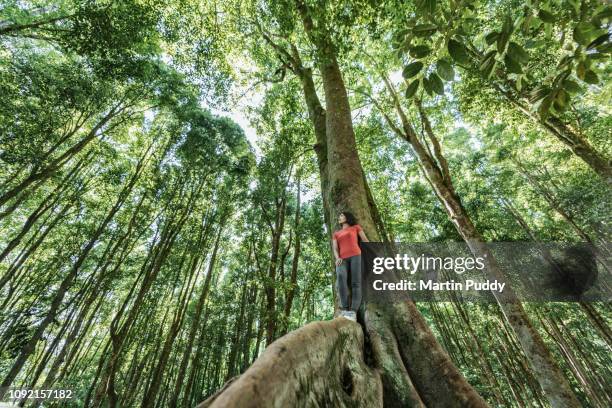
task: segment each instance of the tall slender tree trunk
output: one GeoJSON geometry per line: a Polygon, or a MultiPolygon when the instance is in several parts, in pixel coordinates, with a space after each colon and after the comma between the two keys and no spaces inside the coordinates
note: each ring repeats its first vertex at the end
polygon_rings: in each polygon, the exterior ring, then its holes
{"type": "Polygon", "coordinates": [[[284,231],[286,207],[286,190],[287,186],[285,186],[280,200],[276,205],[276,211],[274,225],[272,231],[272,241],[270,258],[265,285],[266,303],[266,345],[271,344],[276,338],[276,282],[276,276],[279,265],[279,258],[281,239],[284,231]]]}
{"type": "MultiPolygon", "coordinates": [[[[540,252],[546,261],[555,269],[559,267],[558,263],[554,259],[547,248],[540,244],[540,240],[520,213],[514,206],[510,200],[506,199],[502,199],[503,206],[507,209],[516,221],[523,229],[531,240],[538,245],[540,252]]],[[[612,334],[608,325],[605,320],[589,302],[578,301],[580,306],[591,323],[594,328],[608,345],[608,347],[612,347],[612,334]]]]}
{"type": "MultiPolygon", "coordinates": [[[[419,100],[415,101],[424,130],[431,144],[431,148],[420,141],[401,105],[398,97],[389,80],[383,74],[383,79],[388,90],[391,94],[402,128],[397,127],[386,115],[387,121],[398,136],[410,143],[419,161],[425,176],[455,227],[474,255],[484,259],[487,273],[489,277],[503,281],[504,275],[481,235],[477,230],[455,191],[446,160],[442,153],[440,144],[433,131],[426,114],[419,100]]],[[[576,407],[580,406],[567,380],[530,320],[511,288],[506,288],[503,294],[494,293],[504,315],[517,337],[537,376],[538,381],[549,401],[553,407],[576,407]]]]}
{"type": "Polygon", "coordinates": [[[286,294],[284,309],[283,329],[282,330],[283,334],[287,333],[292,306],[297,287],[297,279],[299,260],[301,249],[301,241],[299,227],[301,206],[300,177],[298,173],[297,178],[296,210],[294,224],[295,239],[291,271],[289,281],[289,287],[286,294]]]}
{"type": "Polygon", "coordinates": [[[23,347],[8,373],[0,386],[0,400],[4,395],[7,389],[1,387],[8,387],[12,384],[14,380],[27,360],[34,351],[37,343],[42,337],[46,329],[55,318],[62,303],[68,291],[76,277],[82,265],[89,254],[102,235],[108,225],[127,199],[140,175],[147,158],[149,150],[147,150],[138,163],[135,171],[120,193],[116,201],[103,220],[96,229],[93,235],[85,246],[67,274],[62,281],[53,299],[45,317],[38,326],[30,339],[23,347]]]}
{"type": "Polygon", "coordinates": [[[208,270],[199,295],[196,305],[195,314],[192,321],[187,340],[187,344],[184,350],[183,355],[177,376],[173,393],[169,403],[169,407],[176,407],[180,394],[188,364],[191,354],[203,311],[205,302],[208,295],[216,261],[219,244],[223,228],[219,227],[208,266],[208,270]]]}

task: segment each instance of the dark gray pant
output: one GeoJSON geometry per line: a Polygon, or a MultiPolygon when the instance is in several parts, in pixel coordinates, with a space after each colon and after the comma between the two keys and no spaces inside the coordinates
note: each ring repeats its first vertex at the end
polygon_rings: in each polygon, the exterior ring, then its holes
{"type": "Polygon", "coordinates": [[[361,286],[362,275],[361,270],[361,255],[357,255],[342,260],[342,263],[336,267],[337,285],[341,306],[344,309],[348,309],[348,285],[347,281],[349,271],[351,275],[351,290],[352,297],[351,306],[351,310],[357,311],[360,306],[362,297],[361,286]]]}

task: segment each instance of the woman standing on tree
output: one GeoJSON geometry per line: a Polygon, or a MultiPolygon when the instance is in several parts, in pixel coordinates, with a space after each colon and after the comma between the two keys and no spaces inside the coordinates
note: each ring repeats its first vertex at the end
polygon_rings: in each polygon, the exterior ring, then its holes
{"type": "Polygon", "coordinates": [[[361,251],[358,244],[358,236],[364,242],[370,242],[353,215],[349,212],[341,212],[338,217],[338,223],[342,227],[333,234],[333,250],[335,258],[337,282],[338,291],[341,305],[340,315],[356,322],[356,313],[360,306],[362,297],[361,292],[361,283],[362,279],[361,268],[361,251]],[[349,272],[351,276],[352,299],[350,311],[348,304],[348,285],[347,280],[349,272]]]}

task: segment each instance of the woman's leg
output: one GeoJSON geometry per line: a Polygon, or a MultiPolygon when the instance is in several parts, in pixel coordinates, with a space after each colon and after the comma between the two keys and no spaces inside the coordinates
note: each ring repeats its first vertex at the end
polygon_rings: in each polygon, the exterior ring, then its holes
{"type": "Polygon", "coordinates": [[[351,310],[358,311],[361,303],[362,297],[362,283],[361,260],[361,255],[357,255],[346,259],[350,262],[352,297],[351,310]]]}
{"type": "Polygon", "coordinates": [[[347,265],[347,259],[343,259],[341,264],[338,266],[336,266],[337,286],[340,302],[341,308],[345,310],[348,309],[348,287],[347,280],[348,276],[347,265]]]}

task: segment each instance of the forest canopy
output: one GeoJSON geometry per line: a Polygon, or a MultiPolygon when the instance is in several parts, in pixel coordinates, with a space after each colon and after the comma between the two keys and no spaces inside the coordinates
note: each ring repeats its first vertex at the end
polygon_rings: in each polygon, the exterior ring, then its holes
{"type": "Polygon", "coordinates": [[[489,303],[471,303],[453,295],[428,302],[379,304],[364,298],[354,322],[339,316],[340,303],[332,237],[341,214],[352,213],[370,241],[416,243],[465,242],[475,259],[485,259],[491,279],[511,272],[494,261],[486,242],[530,242],[541,258],[565,280],[570,262],[554,258],[543,243],[588,244],[594,250],[576,266],[610,274],[612,194],[610,5],[600,0],[429,0],[399,1],[343,0],[122,0],[0,0],[0,401],[14,401],[24,406],[111,407],[273,406],[506,407],[607,407],[612,405],[610,302],[521,302],[511,294],[489,303]],[[16,390],[68,390],[71,396],[37,401],[14,395],[16,390]]]}

